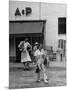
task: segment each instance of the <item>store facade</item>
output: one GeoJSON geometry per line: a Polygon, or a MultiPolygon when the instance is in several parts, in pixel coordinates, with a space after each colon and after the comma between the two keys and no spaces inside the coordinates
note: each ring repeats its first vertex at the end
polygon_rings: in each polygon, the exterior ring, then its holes
{"type": "Polygon", "coordinates": [[[66,18],[66,5],[64,4],[58,4],[44,3],[30,2],[14,1],[10,1],[9,4],[9,43],[10,41],[9,46],[9,55],[12,59],[13,57],[13,60],[16,60],[17,52],[19,52],[17,48],[18,45],[20,41],[25,39],[27,37],[31,45],[33,45],[36,41],[43,44],[45,46],[43,47],[50,46],[48,47],[53,47],[54,52],[55,51],[58,49],[58,45],[59,39],[67,40],[66,39],[66,33],[60,34],[58,34],[58,20],[59,16],[61,18],[65,17],[63,18],[66,18]]]}

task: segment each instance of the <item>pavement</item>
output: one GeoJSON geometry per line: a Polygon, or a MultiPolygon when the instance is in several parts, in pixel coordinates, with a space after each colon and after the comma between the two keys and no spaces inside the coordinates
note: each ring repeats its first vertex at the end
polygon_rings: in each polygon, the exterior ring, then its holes
{"type": "Polygon", "coordinates": [[[52,61],[51,63],[50,61],[50,66],[52,67],[56,67],[54,66],[59,67],[66,67],[66,61],[52,61]]]}
{"type": "Polygon", "coordinates": [[[46,69],[48,71],[46,72],[49,80],[48,79],[48,84],[45,84],[43,81],[43,75],[41,71],[41,82],[37,83],[39,82],[36,82],[37,77],[36,79],[37,76],[35,72],[35,65],[31,64],[30,65],[30,69],[29,70],[25,70],[23,69],[23,65],[20,63],[10,63],[9,66],[9,88],[12,89],[24,88],[28,88],[43,87],[50,87],[61,86],[65,86],[66,84],[66,61],[59,62],[55,61],[51,61],[53,62],[50,62],[50,66],[46,69]]]}

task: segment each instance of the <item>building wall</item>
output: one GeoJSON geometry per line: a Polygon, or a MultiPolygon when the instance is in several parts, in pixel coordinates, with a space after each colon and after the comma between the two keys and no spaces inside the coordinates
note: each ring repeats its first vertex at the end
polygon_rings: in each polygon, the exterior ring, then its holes
{"type": "Polygon", "coordinates": [[[22,20],[26,20],[24,21],[29,20],[46,20],[44,33],[45,37],[45,42],[46,46],[53,46],[53,50],[56,51],[58,46],[58,39],[62,38],[65,39],[66,39],[66,35],[60,35],[59,37],[58,32],[58,17],[66,17],[66,4],[58,4],[52,3],[54,4],[50,3],[43,3],[33,2],[29,2],[15,1],[10,1],[9,4],[9,20],[11,21],[22,20]],[[32,11],[32,13],[31,14],[27,16],[25,14],[23,17],[23,15],[15,17],[15,12],[18,7],[21,13],[22,8],[23,9],[25,9],[25,7],[31,7],[32,11]]]}
{"type": "Polygon", "coordinates": [[[9,18],[11,21],[16,20],[39,20],[40,15],[39,17],[40,13],[39,15],[40,7],[39,9],[40,5],[39,3],[26,2],[18,1],[10,1],[9,4],[9,18]],[[20,13],[21,13],[24,8],[24,11],[26,7],[31,7],[32,11],[33,12],[29,15],[28,16],[20,14],[22,15],[20,16],[15,17],[15,12],[17,8],[19,9],[20,13]]]}
{"type": "Polygon", "coordinates": [[[59,4],[45,3],[41,3],[41,18],[42,20],[46,20],[46,29],[45,33],[46,43],[47,46],[53,46],[53,50],[56,51],[57,49],[58,43],[58,39],[62,38],[65,39],[66,37],[66,35],[58,35],[58,17],[66,17],[66,5],[64,4],[59,4]]]}

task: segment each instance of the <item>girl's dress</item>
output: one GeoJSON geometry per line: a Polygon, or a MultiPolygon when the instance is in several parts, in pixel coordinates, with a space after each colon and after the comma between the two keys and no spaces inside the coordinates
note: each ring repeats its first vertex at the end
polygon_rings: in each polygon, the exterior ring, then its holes
{"type": "Polygon", "coordinates": [[[35,55],[37,62],[37,66],[36,73],[39,73],[41,70],[43,73],[44,81],[48,83],[47,79],[46,70],[44,63],[44,56],[46,56],[45,53],[44,49],[41,49],[41,52],[38,48],[35,53],[35,55]]]}

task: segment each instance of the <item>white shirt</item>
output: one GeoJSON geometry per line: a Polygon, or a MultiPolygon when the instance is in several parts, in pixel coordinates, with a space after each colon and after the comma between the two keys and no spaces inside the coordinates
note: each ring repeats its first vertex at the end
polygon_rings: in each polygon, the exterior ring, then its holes
{"type": "Polygon", "coordinates": [[[36,56],[40,56],[45,55],[45,53],[44,49],[41,49],[41,51],[38,49],[36,50],[34,55],[36,56]]]}

